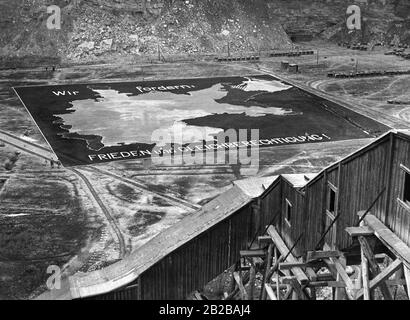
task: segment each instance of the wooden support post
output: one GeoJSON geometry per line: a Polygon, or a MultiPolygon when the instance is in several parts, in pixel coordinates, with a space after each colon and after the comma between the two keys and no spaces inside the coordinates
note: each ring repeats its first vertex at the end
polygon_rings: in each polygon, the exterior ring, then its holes
{"type": "MultiPolygon", "coordinates": [[[[237,278],[235,277],[235,272],[233,273],[233,277],[236,287],[235,285],[234,291],[233,291],[224,299],[227,300],[232,300],[240,291],[242,296],[242,292],[241,292],[236,280],[237,278]]],[[[245,285],[246,285],[249,280],[249,272],[245,272],[242,278],[242,284],[245,285]]],[[[240,280],[240,278],[239,274],[237,271],[236,274],[237,272],[240,280]]]]}
{"type": "Polygon", "coordinates": [[[283,298],[283,300],[288,300],[289,298],[293,293],[293,287],[289,285],[286,293],[283,298]]]}
{"type": "MultiPolygon", "coordinates": [[[[270,226],[267,231],[270,236],[271,236],[274,243],[277,248],[282,256],[288,256],[288,257],[285,262],[290,262],[295,263],[299,261],[294,257],[292,253],[289,254],[289,250],[277,231],[274,226],[270,226]]],[[[308,283],[309,281],[308,277],[306,275],[301,268],[292,268],[292,273],[296,276],[299,283],[303,285],[308,283]]]]}
{"type": "MultiPolygon", "coordinates": [[[[343,281],[349,289],[353,290],[354,288],[353,284],[345,269],[338,259],[333,259],[335,258],[329,259],[331,258],[327,259],[324,259],[324,261],[327,265],[329,270],[333,277],[337,282],[343,281]]],[[[333,298],[336,300],[342,300],[344,299],[343,295],[338,288],[334,289],[332,289],[333,294],[333,298]]],[[[353,300],[353,295],[351,294],[346,290],[344,290],[346,293],[347,297],[351,300],[353,300]]]]}
{"type": "Polygon", "coordinates": [[[308,262],[321,259],[332,258],[337,258],[341,256],[343,254],[339,251],[309,251],[307,254],[307,262],[308,262]]]}
{"type": "Polygon", "coordinates": [[[248,300],[254,300],[254,292],[256,276],[256,270],[254,262],[252,262],[251,265],[250,272],[250,276],[248,292],[248,300]]]}
{"type": "MultiPolygon", "coordinates": [[[[336,282],[343,281],[346,285],[346,287],[348,287],[352,288],[353,286],[350,279],[345,270],[345,265],[340,262],[336,259],[332,259],[330,260],[334,262],[337,272],[336,282]]],[[[349,300],[353,300],[353,297],[350,297],[346,289],[347,288],[336,288],[335,295],[335,299],[338,300],[346,300],[347,296],[349,300]]]]}
{"type": "Polygon", "coordinates": [[[396,257],[400,258],[407,267],[410,268],[410,250],[409,246],[405,243],[393,232],[386,226],[376,217],[370,214],[368,214],[364,219],[365,223],[372,229],[374,230],[374,234],[396,257]]]}
{"type": "Polygon", "coordinates": [[[345,283],[347,288],[345,291],[348,298],[352,300],[354,299],[354,294],[356,293],[356,289],[349,275],[347,274],[346,269],[346,260],[344,256],[342,256],[339,260],[330,258],[335,262],[335,265],[341,278],[345,283]],[[351,291],[346,291],[349,290],[351,291]]]}
{"type": "Polygon", "coordinates": [[[195,300],[196,300],[200,301],[205,300],[204,297],[199,293],[201,292],[196,291],[195,290],[194,295],[195,300]]]}
{"type": "Polygon", "coordinates": [[[266,282],[269,282],[271,278],[278,269],[279,268],[279,264],[283,261],[283,256],[280,256],[277,260],[275,259],[276,260],[274,265],[273,266],[269,271],[266,279],[266,282]]]}
{"type": "Polygon", "coordinates": [[[337,277],[337,270],[333,262],[329,259],[324,259],[324,261],[327,265],[328,269],[330,273],[330,274],[335,281],[337,277]]]}
{"type": "Polygon", "coordinates": [[[371,296],[369,284],[369,272],[368,261],[364,253],[364,251],[362,247],[361,250],[361,258],[362,262],[361,264],[362,276],[363,292],[364,296],[364,300],[370,300],[371,298],[371,296]]]}
{"type": "Polygon", "coordinates": [[[265,283],[264,286],[268,296],[269,296],[270,300],[278,300],[277,297],[274,292],[271,286],[267,283],[265,283]]]}
{"type": "MultiPolygon", "coordinates": [[[[394,277],[394,280],[399,281],[402,279],[403,279],[404,273],[404,265],[403,264],[397,271],[394,277]]],[[[394,289],[393,299],[395,300],[397,295],[398,287],[399,286],[395,286],[394,289]]],[[[388,284],[387,282],[386,280],[386,284],[388,284]]]]}
{"type": "Polygon", "coordinates": [[[317,288],[318,287],[322,287],[341,288],[346,288],[346,284],[344,282],[340,281],[314,281],[316,282],[311,282],[308,284],[308,288],[313,289],[317,288]]]}
{"type": "Polygon", "coordinates": [[[231,276],[228,295],[229,297],[229,294],[235,291],[236,286],[236,282],[234,278],[233,274],[236,270],[237,268],[237,264],[236,264],[232,266],[230,270],[232,276],[231,276]]]}
{"type": "MultiPolygon", "coordinates": [[[[402,262],[398,259],[391,264],[370,281],[370,285],[369,286],[370,290],[374,289],[378,286],[384,285],[388,288],[387,284],[385,281],[391,276],[395,273],[403,266],[402,262]]],[[[360,290],[357,295],[356,298],[357,299],[361,298],[364,294],[363,290],[360,290]]]]}
{"type": "MultiPolygon", "coordinates": [[[[318,278],[315,272],[312,268],[308,267],[306,268],[306,272],[311,282],[309,283],[317,281],[318,278]]],[[[314,287],[310,287],[310,295],[312,300],[316,300],[317,299],[316,292],[316,288],[314,287]]]]}
{"type": "Polygon", "coordinates": [[[295,300],[299,300],[299,294],[296,290],[296,288],[292,286],[293,289],[292,294],[292,300],[295,301],[295,300]]]}
{"type": "Polygon", "coordinates": [[[264,284],[269,283],[270,278],[269,280],[268,277],[269,273],[272,263],[272,258],[274,247],[273,243],[272,242],[269,246],[267,255],[266,260],[266,266],[264,275],[262,283],[260,299],[262,300],[266,300],[266,292],[264,284]]]}
{"type": "Polygon", "coordinates": [[[404,267],[404,274],[406,282],[406,286],[405,287],[407,294],[407,295],[410,301],[410,269],[405,266],[404,267]]]}
{"type": "Polygon", "coordinates": [[[240,257],[246,257],[250,258],[255,257],[262,257],[266,255],[265,251],[263,250],[244,250],[240,251],[240,257]]]}
{"type": "Polygon", "coordinates": [[[295,277],[285,277],[281,280],[283,280],[283,283],[292,285],[293,291],[293,296],[292,300],[307,300],[306,294],[300,284],[295,277]]]}
{"type": "MultiPolygon", "coordinates": [[[[368,261],[369,267],[370,270],[373,277],[376,277],[379,273],[380,275],[380,269],[378,265],[374,256],[374,253],[365,237],[358,237],[358,239],[366,257],[368,261]]],[[[385,300],[392,300],[392,296],[388,287],[383,281],[380,285],[380,288],[385,300]]]]}
{"type": "Polygon", "coordinates": [[[241,293],[241,296],[242,300],[248,300],[247,292],[246,291],[244,286],[242,282],[241,276],[240,276],[239,272],[235,271],[233,275],[234,275],[234,278],[238,286],[241,293]]]}
{"type": "MultiPolygon", "coordinates": [[[[279,278],[279,272],[277,269],[276,274],[276,281],[277,297],[279,301],[280,299],[280,289],[279,284],[280,286],[279,281],[280,283],[279,278]]],[[[279,258],[278,250],[275,246],[274,254],[275,258],[275,260],[276,262],[279,258]]]]}

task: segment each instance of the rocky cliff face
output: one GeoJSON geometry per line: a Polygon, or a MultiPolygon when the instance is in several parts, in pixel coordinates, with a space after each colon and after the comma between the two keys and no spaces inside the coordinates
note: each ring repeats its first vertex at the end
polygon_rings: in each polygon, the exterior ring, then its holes
{"type": "Polygon", "coordinates": [[[375,41],[387,44],[391,42],[410,42],[410,1],[406,0],[12,0],[0,0],[0,56],[39,55],[58,56],[64,59],[79,60],[102,58],[106,56],[130,54],[134,55],[155,54],[160,47],[163,54],[226,52],[229,41],[231,51],[253,51],[276,48],[290,48],[291,42],[285,31],[292,33],[302,32],[334,41],[349,41],[364,42],[375,41]],[[362,8],[363,20],[363,30],[351,33],[346,28],[346,8],[352,4],[358,4],[362,8]],[[47,30],[46,23],[48,17],[47,6],[53,4],[62,7],[62,30],[47,30]]]}

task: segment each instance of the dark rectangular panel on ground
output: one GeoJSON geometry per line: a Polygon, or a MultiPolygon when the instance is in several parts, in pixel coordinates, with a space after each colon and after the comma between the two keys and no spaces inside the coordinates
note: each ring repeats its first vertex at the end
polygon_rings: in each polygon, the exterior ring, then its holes
{"type": "Polygon", "coordinates": [[[232,128],[237,134],[241,128],[249,131],[245,138],[238,137],[239,147],[272,147],[280,145],[310,143],[365,138],[387,131],[388,127],[348,109],[294,87],[268,75],[253,75],[254,76],[185,79],[156,81],[88,84],[78,84],[51,86],[18,87],[14,89],[64,166],[87,165],[127,159],[145,158],[162,148],[164,153],[191,152],[187,145],[196,146],[193,150],[197,152],[213,150],[214,138],[232,128]],[[259,129],[259,139],[251,139],[250,129],[259,129]]]}

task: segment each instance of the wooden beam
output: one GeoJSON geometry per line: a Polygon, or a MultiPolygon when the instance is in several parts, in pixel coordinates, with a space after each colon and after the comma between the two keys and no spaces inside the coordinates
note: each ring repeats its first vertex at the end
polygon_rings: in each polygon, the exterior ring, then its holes
{"type": "MultiPolygon", "coordinates": [[[[371,298],[371,294],[369,282],[369,270],[368,261],[365,255],[364,250],[365,249],[361,248],[361,252],[362,262],[361,267],[362,273],[362,277],[363,289],[364,300],[370,300],[371,298]]],[[[357,299],[357,294],[355,298],[357,299]]]]}
{"type": "MultiPolygon", "coordinates": [[[[265,284],[270,281],[269,280],[268,277],[270,269],[271,269],[273,252],[274,248],[272,241],[271,242],[270,246],[269,244],[268,253],[266,259],[266,265],[265,272],[263,278],[262,284],[265,284]]],[[[262,300],[266,300],[266,291],[264,286],[263,285],[261,292],[262,290],[260,298],[262,300]]]]}
{"type": "Polygon", "coordinates": [[[301,262],[291,263],[289,262],[279,263],[279,270],[288,270],[296,267],[300,268],[304,268],[308,266],[308,264],[306,263],[301,262]]]}
{"type": "MultiPolygon", "coordinates": [[[[281,298],[280,286],[279,279],[279,272],[277,269],[276,274],[276,285],[277,297],[279,301],[281,298]]],[[[278,261],[279,257],[278,249],[275,246],[274,251],[275,262],[276,261],[278,261]]]]}
{"type": "MultiPolygon", "coordinates": [[[[288,255],[289,251],[289,250],[284,242],[278,233],[275,227],[271,226],[268,229],[268,233],[271,237],[277,248],[282,256],[288,256],[287,258],[285,262],[289,262],[294,263],[300,262],[293,256],[292,252],[288,255]]],[[[291,269],[292,272],[296,277],[299,282],[299,283],[303,285],[308,283],[309,281],[308,277],[306,275],[301,268],[296,267],[291,269]]]]}
{"type": "Polygon", "coordinates": [[[318,276],[314,270],[310,267],[306,267],[306,273],[308,276],[311,282],[312,281],[316,281],[318,277],[318,276]]]}
{"type": "Polygon", "coordinates": [[[261,246],[267,244],[271,244],[272,242],[272,238],[269,236],[259,236],[258,238],[258,242],[259,246],[261,246]]]}
{"type": "Polygon", "coordinates": [[[337,276],[337,270],[333,262],[329,259],[324,259],[324,261],[327,265],[329,272],[330,270],[330,274],[332,278],[332,279],[336,280],[337,276]]]}
{"type": "Polygon", "coordinates": [[[282,283],[291,285],[293,287],[294,293],[296,293],[297,298],[301,300],[307,300],[307,297],[296,277],[283,277],[282,279],[282,283]]]}
{"type": "Polygon", "coordinates": [[[404,267],[404,274],[406,283],[407,295],[410,301],[410,269],[405,266],[404,267]]]}
{"type": "Polygon", "coordinates": [[[196,300],[200,300],[200,301],[204,300],[208,300],[209,299],[205,299],[207,298],[203,296],[200,292],[196,291],[194,293],[194,297],[196,300]]]}
{"type": "Polygon", "coordinates": [[[344,282],[340,281],[317,281],[313,282],[313,281],[306,286],[310,288],[323,287],[342,288],[346,288],[346,284],[344,282]]]}
{"type": "Polygon", "coordinates": [[[238,286],[242,296],[243,301],[244,300],[248,300],[248,296],[239,273],[240,272],[233,272],[234,278],[238,286]]]}
{"type": "Polygon", "coordinates": [[[342,280],[346,284],[347,288],[343,290],[339,290],[341,294],[345,293],[349,300],[354,300],[354,294],[356,293],[356,289],[352,281],[346,271],[346,263],[345,259],[343,265],[340,260],[342,259],[329,258],[333,261],[338,272],[338,277],[337,279],[338,281],[342,280]]]}
{"type": "Polygon", "coordinates": [[[256,270],[255,265],[256,264],[252,263],[250,271],[250,276],[249,285],[248,300],[254,300],[254,293],[256,277],[256,270]]]}
{"type": "Polygon", "coordinates": [[[345,229],[348,234],[352,237],[365,236],[370,236],[374,235],[374,234],[373,230],[368,227],[362,226],[364,227],[349,227],[345,229]]]}
{"type": "MultiPolygon", "coordinates": [[[[379,286],[383,283],[391,276],[399,270],[402,266],[402,262],[398,259],[397,259],[380,273],[373,279],[370,282],[369,289],[372,290],[379,286]]],[[[363,295],[363,289],[362,289],[360,290],[359,290],[356,296],[356,299],[360,299],[363,295]]],[[[386,282],[385,285],[387,286],[386,282]]]]}
{"type": "Polygon", "coordinates": [[[292,286],[291,287],[289,284],[288,289],[283,298],[283,300],[288,300],[289,298],[292,294],[294,290],[292,286]]]}
{"type": "MultiPolygon", "coordinates": [[[[234,287],[233,285],[233,291],[230,293],[228,295],[225,299],[226,300],[232,300],[240,291],[241,293],[239,285],[235,285],[234,287]]],[[[246,285],[249,281],[249,272],[244,272],[244,274],[242,278],[242,286],[246,285]]],[[[232,272],[233,278],[232,276],[234,284],[237,283],[237,279],[234,272],[232,272]]],[[[240,276],[238,273],[239,278],[240,280],[240,276]]]]}
{"type": "MultiPolygon", "coordinates": [[[[272,288],[275,291],[279,291],[277,290],[279,287],[279,290],[286,289],[287,289],[287,285],[283,284],[279,282],[279,283],[275,280],[277,279],[272,279],[270,283],[268,283],[272,288]]],[[[278,299],[279,301],[279,296],[278,299]]]]}
{"type": "MultiPolygon", "coordinates": [[[[398,281],[403,280],[404,276],[404,267],[402,263],[402,267],[399,268],[395,274],[393,278],[393,280],[398,281]]],[[[398,286],[393,286],[393,298],[396,299],[397,294],[398,290],[398,286]]],[[[392,286],[387,282],[390,280],[386,280],[386,284],[390,287],[392,286]]]]}
{"type": "MultiPolygon", "coordinates": [[[[337,271],[333,265],[333,269],[335,270],[335,274],[333,274],[329,272],[318,274],[317,275],[317,281],[334,281],[336,279],[337,271]]],[[[355,273],[353,272],[347,272],[349,276],[353,275],[355,273]]]]}
{"type": "Polygon", "coordinates": [[[267,283],[266,282],[264,286],[266,293],[267,291],[267,294],[271,301],[272,300],[278,300],[277,297],[274,292],[271,286],[267,283]]]}
{"type": "Polygon", "coordinates": [[[404,286],[406,285],[406,283],[405,279],[393,279],[391,280],[387,280],[385,281],[386,283],[389,287],[404,286]]]}
{"type": "MultiPolygon", "coordinates": [[[[345,269],[341,263],[338,259],[331,258],[327,259],[323,259],[328,266],[328,268],[335,280],[339,282],[342,280],[345,284],[348,289],[354,291],[354,286],[350,278],[345,269]]],[[[349,291],[345,290],[347,296],[349,300],[353,300],[353,296],[349,291]]]]}
{"type": "Polygon", "coordinates": [[[397,257],[400,258],[407,268],[410,268],[410,248],[395,234],[377,218],[374,215],[368,214],[364,220],[367,226],[373,230],[376,237],[397,257]]]}
{"type": "Polygon", "coordinates": [[[341,256],[343,254],[339,251],[309,251],[307,254],[307,262],[310,262],[316,260],[325,259],[333,257],[337,258],[341,256]]]}
{"type": "Polygon", "coordinates": [[[334,264],[338,273],[341,277],[343,281],[344,281],[346,285],[350,290],[355,290],[354,285],[352,281],[348,275],[345,269],[345,268],[338,259],[331,259],[331,260],[334,264]]]}
{"type": "Polygon", "coordinates": [[[266,255],[266,252],[263,250],[241,250],[240,252],[240,256],[243,257],[262,257],[266,255]]]}
{"type": "MultiPolygon", "coordinates": [[[[316,272],[310,267],[308,267],[304,270],[306,270],[306,274],[307,274],[311,282],[317,281],[317,277],[318,279],[316,272]]],[[[316,300],[317,298],[316,292],[316,288],[314,287],[310,287],[310,292],[311,298],[312,300],[316,300]]]]}
{"type": "MultiPolygon", "coordinates": [[[[373,277],[375,277],[380,273],[380,269],[376,261],[372,250],[370,246],[365,237],[358,237],[360,244],[363,249],[365,256],[368,260],[369,268],[373,277]]],[[[387,285],[383,282],[380,285],[380,289],[383,295],[386,300],[391,300],[393,299],[390,291],[387,285]]]]}

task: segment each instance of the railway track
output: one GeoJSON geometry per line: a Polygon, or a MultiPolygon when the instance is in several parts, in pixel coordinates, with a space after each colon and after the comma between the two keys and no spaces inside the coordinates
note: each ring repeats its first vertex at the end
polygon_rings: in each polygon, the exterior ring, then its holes
{"type": "Polygon", "coordinates": [[[36,144],[21,138],[10,133],[2,130],[0,130],[0,142],[10,145],[14,147],[27,153],[31,154],[49,161],[57,162],[58,160],[54,153],[47,148],[36,144]]]}
{"type": "Polygon", "coordinates": [[[87,177],[77,169],[70,168],[69,170],[82,179],[91,193],[93,197],[96,201],[104,214],[110,225],[113,229],[118,239],[120,250],[120,259],[124,258],[127,254],[127,251],[125,241],[120,229],[117,224],[116,220],[112,216],[110,212],[103,202],[87,177]]]}
{"type": "Polygon", "coordinates": [[[124,183],[132,186],[142,191],[147,192],[155,196],[163,199],[175,205],[184,209],[188,209],[190,211],[194,210],[195,211],[201,209],[201,206],[194,204],[176,197],[153,190],[149,187],[144,184],[134,180],[126,178],[105,170],[94,167],[90,167],[85,170],[92,170],[111,177],[124,183]]]}

